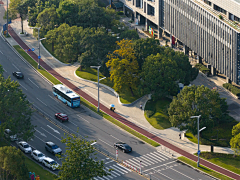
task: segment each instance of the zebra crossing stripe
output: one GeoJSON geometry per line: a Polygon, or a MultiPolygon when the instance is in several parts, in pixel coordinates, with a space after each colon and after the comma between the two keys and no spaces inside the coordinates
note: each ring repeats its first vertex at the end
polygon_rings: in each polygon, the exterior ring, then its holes
{"type": "Polygon", "coordinates": [[[156,154],[153,153],[151,154],[157,158],[162,159],[160,160],[165,161],[165,159],[164,159],[161,157],[160,157],[156,154]]]}
{"type": "MultiPolygon", "coordinates": [[[[108,175],[107,176],[108,177],[110,178],[113,179],[112,174],[108,175]]],[[[107,173],[111,173],[105,169],[103,170],[107,173]]],[[[116,177],[115,174],[114,177],[116,177]]],[[[105,177],[106,177],[106,176],[105,176],[105,177]]]]}
{"type": "Polygon", "coordinates": [[[103,178],[99,177],[94,177],[94,179],[99,180],[97,179],[104,180],[103,178]]]}
{"type": "Polygon", "coordinates": [[[132,171],[125,167],[119,164],[116,164],[119,166],[125,169],[130,172],[132,172],[132,171]]]}
{"type": "Polygon", "coordinates": [[[120,168],[121,167],[119,167],[115,165],[113,165],[114,167],[124,172],[124,173],[128,173],[129,172],[125,170],[120,168]]]}
{"type": "MultiPolygon", "coordinates": [[[[116,172],[114,171],[116,170],[114,170],[110,172],[112,176],[114,174],[118,176],[122,176],[116,172]]],[[[105,167],[108,169],[109,169],[111,168],[105,167]]],[[[112,170],[114,168],[111,167],[112,170]]]]}
{"type": "Polygon", "coordinates": [[[112,170],[111,172],[104,170],[108,173],[110,173],[110,175],[107,176],[109,177],[110,176],[112,179],[111,175],[112,176],[116,178],[117,176],[113,174],[112,175],[112,170]]]}
{"type": "Polygon", "coordinates": [[[158,152],[153,152],[156,154],[167,160],[170,158],[166,157],[164,156],[166,155],[164,155],[157,151],[158,152]]]}
{"type": "Polygon", "coordinates": [[[143,162],[141,163],[146,166],[151,165],[151,164],[145,161],[142,161],[141,157],[136,157],[138,158],[132,158],[135,159],[140,159],[138,160],[143,162]]]}
{"type": "Polygon", "coordinates": [[[106,176],[105,176],[102,177],[106,179],[109,180],[106,176]]]}
{"type": "Polygon", "coordinates": [[[152,156],[150,155],[152,154],[148,154],[143,156],[145,156],[145,157],[150,159],[151,157],[151,160],[155,162],[156,163],[158,163],[160,161],[161,162],[161,160],[160,160],[159,159],[152,156]]]}
{"type": "Polygon", "coordinates": [[[113,173],[114,172],[117,171],[118,173],[125,174],[121,171],[120,171],[114,167],[110,166],[113,170],[114,169],[113,173]]]}
{"type": "Polygon", "coordinates": [[[141,159],[148,162],[152,164],[154,164],[156,163],[142,156],[141,159]]]}
{"type": "MultiPolygon", "coordinates": [[[[125,162],[129,163],[130,164],[128,165],[132,165],[133,162],[133,166],[134,165],[136,166],[140,164],[131,159],[130,159],[125,162]],[[129,162],[129,161],[130,161],[131,162],[129,162]]],[[[142,164],[145,165],[141,167],[143,167],[146,165],[142,164]]]]}

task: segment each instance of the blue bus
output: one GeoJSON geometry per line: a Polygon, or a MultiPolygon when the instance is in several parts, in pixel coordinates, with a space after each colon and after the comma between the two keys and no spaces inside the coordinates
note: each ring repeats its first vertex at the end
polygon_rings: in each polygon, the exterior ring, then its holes
{"type": "Polygon", "coordinates": [[[58,85],[54,85],[52,89],[53,91],[54,96],[56,97],[68,106],[73,108],[76,107],[80,107],[80,98],[77,94],[73,92],[69,89],[61,84],[56,84],[58,85]]]}

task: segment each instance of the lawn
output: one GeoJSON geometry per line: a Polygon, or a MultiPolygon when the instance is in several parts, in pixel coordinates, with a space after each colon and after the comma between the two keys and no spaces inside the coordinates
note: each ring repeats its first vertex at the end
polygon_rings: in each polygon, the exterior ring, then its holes
{"type": "Polygon", "coordinates": [[[200,167],[197,167],[197,163],[185,157],[182,156],[178,158],[180,160],[187,164],[188,164],[193,167],[202,171],[210,175],[222,180],[232,180],[232,179],[219,173],[208,168],[200,164],[200,167]]]}
{"type": "MultiPolygon", "coordinates": [[[[232,139],[232,130],[233,126],[237,124],[238,122],[232,118],[230,117],[231,120],[227,122],[221,124],[213,128],[207,128],[202,131],[200,137],[200,144],[207,145],[212,145],[217,146],[228,147],[231,145],[229,144],[231,137],[232,139]]],[[[187,132],[185,136],[191,141],[198,144],[197,135],[194,136],[193,134],[188,131],[187,132]]]]}
{"type": "Polygon", "coordinates": [[[147,103],[145,107],[145,111],[144,113],[145,117],[152,126],[157,129],[164,129],[172,127],[168,117],[167,110],[168,107],[171,102],[171,99],[167,98],[163,98],[161,99],[156,101],[150,100],[147,103]]]}
{"type": "Polygon", "coordinates": [[[234,158],[233,154],[214,153],[209,152],[202,152],[200,155],[200,157],[205,159],[217,165],[235,173],[240,175],[240,156],[235,156],[234,158]]]}
{"type": "Polygon", "coordinates": [[[14,45],[16,46],[13,46],[23,58],[29,62],[34,68],[44,76],[54,84],[61,84],[61,82],[59,81],[44,69],[41,66],[39,70],[38,67],[37,69],[38,63],[29,56],[19,45],[14,45]]]}
{"type": "MultiPolygon", "coordinates": [[[[93,81],[97,82],[97,69],[89,68],[82,68],[82,70],[81,72],[79,67],[76,72],[76,75],[82,78],[93,81]]],[[[125,86],[119,94],[120,100],[120,101],[125,104],[129,104],[133,102],[141,97],[140,95],[136,95],[132,96],[130,89],[126,87],[125,86]]],[[[112,88],[113,88],[114,84],[113,83],[108,76],[106,79],[100,81],[100,83],[104,84],[112,88]]],[[[101,72],[99,72],[99,79],[103,78],[105,76],[101,74],[101,72]]],[[[137,91],[136,89],[135,92],[137,91]]]]}

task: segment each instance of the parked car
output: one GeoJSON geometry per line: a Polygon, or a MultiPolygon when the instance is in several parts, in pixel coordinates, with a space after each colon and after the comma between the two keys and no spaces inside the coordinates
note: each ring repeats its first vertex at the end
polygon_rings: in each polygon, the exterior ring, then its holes
{"type": "Polygon", "coordinates": [[[27,142],[23,141],[21,141],[17,143],[19,148],[25,153],[31,153],[32,151],[32,149],[27,142]]]}
{"type": "Polygon", "coordinates": [[[67,115],[63,113],[56,113],[55,116],[55,118],[61,121],[61,122],[66,121],[68,121],[69,120],[67,115]]]}
{"type": "Polygon", "coordinates": [[[5,139],[6,137],[8,139],[9,137],[11,141],[15,141],[18,140],[16,133],[15,135],[13,135],[11,130],[9,129],[5,129],[4,132],[5,139]]]}
{"type": "Polygon", "coordinates": [[[18,79],[23,79],[24,77],[23,73],[21,72],[14,72],[12,73],[13,75],[14,76],[18,79]]]}
{"type": "Polygon", "coordinates": [[[121,142],[116,142],[118,143],[114,143],[114,147],[116,148],[116,147],[123,151],[124,153],[127,152],[131,152],[132,150],[132,149],[128,144],[121,142]]]}
{"type": "Polygon", "coordinates": [[[45,157],[45,155],[41,152],[37,150],[33,150],[31,154],[31,157],[39,162],[42,162],[45,157]]]}
{"type": "Polygon", "coordinates": [[[56,154],[61,154],[62,152],[61,148],[60,148],[55,144],[52,142],[46,142],[45,147],[46,150],[55,155],[56,154]]]}
{"type": "Polygon", "coordinates": [[[59,164],[52,159],[53,158],[46,157],[42,160],[42,164],[50,169],[55,170],[59,167],[59,164]]]}

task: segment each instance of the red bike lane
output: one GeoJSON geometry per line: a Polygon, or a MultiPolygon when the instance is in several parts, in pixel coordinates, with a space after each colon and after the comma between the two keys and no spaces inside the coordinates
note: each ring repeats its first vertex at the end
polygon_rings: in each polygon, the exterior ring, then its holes
{"type": "MultiPolygon", "coordinates": [[[[131,128],[145,136],[168,148],[192,160],[196,162],[197,162],[197,156],[196,156],[185,151],[175,146],[145,130],[139,127],[133,123],[127,120],[121,116],[113,112],[107,107],[106,107],[100,103],[100,109],[107,114],[131,128]]],[[[43,68],[45,69],[56,78],[68,87],[74,91],[82,97],[97,107],[98,106],[98,102],[90,96],[74,85],[59,74],[53,69],[49,66],[41,59],[40,58],[40,63],[43,68]]],[[[240,175],[234,173],[216,165],[209,162],[203,159],[200,159],[200,164],[205,166],[213,170],[230,177],[234,179],[236,179],[240,180],[240,175]]],[[[14,40],[20,45],[23,50],[27,50],[30,49],[13,30],[10,25],[9,28],[9,33],[14,40]]],[[[37,62],[38,62],[38,56],[32,51],[27,51],[28,54],[37,62]]]]}

